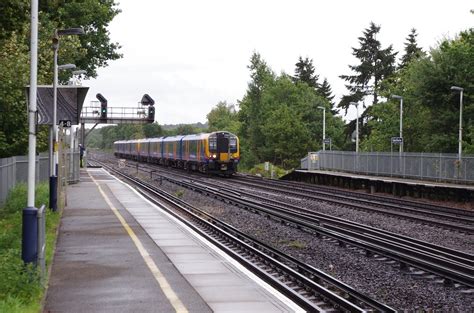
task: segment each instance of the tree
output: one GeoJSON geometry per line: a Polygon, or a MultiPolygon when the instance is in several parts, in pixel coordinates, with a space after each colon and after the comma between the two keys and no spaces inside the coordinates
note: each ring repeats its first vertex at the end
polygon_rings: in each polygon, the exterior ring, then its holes
{"type": "Polygon", "coordinates": [[[264,148],[264,159],[285,167],[295,167],[299,165],[300,158],[307,153],[311,139],[310,133],[303,123],[301,118],[296,110],[285,105],[281,105],[270,113],[263,129],[265,137],[267,143],[264,148]]]}
{"type": "Polygon", "coordinates": [[[406,53],[402,56],[401,61],[399,68],[405,68],[409,63],[411,61],[414,59],[418,59],[423,56],[425,56],[425,54],[422,49],[423,48],[419,47],[416,41],[416,37],[419,35],[416,33],[416,29],[412,28],[410,33],[406,39],[404,51],[406,53]]]}
{"type": "MultiPolygon", "coordinates": [[[[53,74],[53,53],[51,47],[51,37],[55,28],[84,27],[87,33],[85,36],[68,36],[61,38],[60,59],[62,63],[73,63],[82,69],[87,70],[87,75],[95,77],[97,67],[107,66],[107,61],[121,57],[117,52],[119,45],[110,42],[107,25],[119,11],[112,0],[73,0],[71,1],[46,1],[40,2],[38,44],[38,84],[51,85],[53,74]]],[[[23,0],[5,0],[0,3],[0,113],[0,157],[25,154],[28,147],[26,107],[24,90],[24,86],[28,85],[29,71],[29,14],[30,2],[23,0]]],[[[39,126],[37,136],[37,151],[44,151],[48,145],[48,126],[39,126]]],[[[71,74],[68,70],[60,73],[60,81],[66,81],[71,74]]]]}
{"type": "MultiPolygon", "coordinates": [[[[463,153],[474,153],[474,107],[472,95],[474,91],[472,83],[474,79],[474,29],[462,32],[454,40],[445,40],[437,47],[431,50],[429,55],[412,59],[398,74],[397,79],[390,82],[387,87],[387,95],[392,94],[403,95],[404,99],[403,129],[404,133],[404,150],[412,152],[432,152],[457,153],[458,143],[459,111],[459,93],[453,93],[449,88],[454,85],[464,87],[463,130],[463,153]]],[[[372,130],[370,137],[361,143],[362,147],[388,151],[390,147],[390,137],[399,135],[399,102],[392,100],[372,107],[372,119],[368,122],[372,130]]]]}
{"type": "Polygon", "coordinates": [[[323,82],[318,89],[318,93],[331,104],[331,113],[334,115],[338,114],[338,110],[333,100],[334,99],[334,95],[332,93],[332,89],[329,83],[325,77],[323,81],[323,82]]]}
{"type": "Polygon", "coordinates": [[[303,59],[300,55],[298,62],[294,65],[296,66],[294,79],[297,81],[305,82],[309,86],[318,89],[320,86],[318,82],[319,76],[315,74],[315,68],[313,64],[313,60],[306,57],[303,61],[303,59]]]}
{"type": "Polygon", "coordinates": [[[380,32],[380,27],[371,22],[369,27],[363,33],[363,37],[359,37],[360,48],[352,48],[353,54],[361,63],[357,65],[349,65],[349,68],[355,73],[352,75],[342,75],[339,77],[350,83],[345,86],[351,94],[343,96],[338,106],[346,110],[346,113],[351,101],[357,102],[360,101],[368,95],[373,95],[373,105],[378,103],[379,90],[380,81],[394,73],[395,69],[394,63],[396,54],[392,52],[392,44],[383,50],[380,43],[375,36],[380,32]]]}
{"type": "Polygon", "coordinates": [[[55,28],[60,28],[83,27],[86,34],[79,36],[80,44],[84,52],[81,56],[75,59],[74,63],[79,68],[87,71],[87,76],[96,77],[98,68],[108,66],[108,61],[118,59],[122,57],[118,52],[120,44],[110,42],[110,35],[107,27],[114,17],[121,12],[116,6],[115,0],[74,0],[70,1],[46,1],[40,2],[40,10],[50,20],[55,22],[55,28]]]}
{"type": "Polygon", "coordinates": [[[260,150],[264,143],[264,136],[262,130],[264,113],[272,108],[267,106],[262,101],[262,96],[266,89],[271,85],[275,78],[275,75],[262,58],[259,53],[254,52],[251,57],[249,67],[251,80],[248,84],[248,89],[242,100],[238,102],[240,109],[238,116],[241,123],[241,130],[239,135],[246,140],[243,141],[243,151],[251,151],[251,152],[257,160],[261,159],[260,150]],[[248,148],[244,146],[248,144],[248,148]]]}
{"type": "Polygon", "coordinates": [[[154,138],[163,136],[164,132],[162,128],[158,123],[155,122],[151,124],[144,124],[143,127],[143,131],[145,138],[154,138]]]}
{"type": "Polygon", "coordinates": [[[225,130],[235,134],[237,134],[239,130],[240,125],[235,107],[234,105],[228,104],[224,101],[220,101],[207,115],[207,121],[210,132],[214,131],[225,130]]]}

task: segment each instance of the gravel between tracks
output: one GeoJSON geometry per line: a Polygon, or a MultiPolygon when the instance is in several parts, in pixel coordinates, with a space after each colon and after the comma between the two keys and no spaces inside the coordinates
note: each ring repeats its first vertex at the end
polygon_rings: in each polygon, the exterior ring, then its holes
{"type": "Polygon", "coordinates": [[[474,253],[474,235],[462,233],[430,225],[423,225],[414,221],[404,220],[381,214],[352,209],[346,206],[335,205],[326,202],[301,199],[285,196],[281,194],[269,193],[264,192],[258,193],[253,190],[252,192],[269,199],[286,202],[302,208],[306,208],[317,212],[322,213],[378,228],[382,229],[410,237],[472,254],[474,253]]]}
{"type": "MultiPolygon", "coordinates": [[[[364,293],[401,311],[408,311],[471,312],[474,305],[474,297],[470,294],[463,293],[453,287],[446,287],[432,278],[403,273],[397,268],[398,264],[385,260],[379,260],[367,257],[363,254],[339,246],[331,240],[324,239],[244,210],[235,206],[210,198],[163,180],[161,188],[175,195],[179,195],[183,200],[205,211],[248,234],[302,261],[326,272],[364,293]]],[[[382,228],[429,241],[437,242],[441,240],[449,246],[462,249],[464,251],[472,251],[472,238],[464,238],[465,235],[446,230],[447,234],[442,230],[420,225],[409,225],[393,218],[385,217],[381,218],[368,213],[338,207],[322,202],[313,203],[307,200],[303,203],[298,199],[297,204],[301,206],[317,208],[318,211],[349,219],[373,226],[382,228]],[[440,233],[438,238],[433,233],[440,233]]],[[[282,195],[272,195],[278,199],[282,195]]],[[[144,174],[142,179],[149,179],[144,174]]]]}
{"type": "Polygon", "coordinates": [[[161,188],[175,195],[180,195],[183,200],[206,211],[216,217],[223,220],[244,232],[278,249],[326,272],[350,285],[364,293],[399,310],[428,310],[432,309],[443,312],[470,312],[474,304],[472,295],[462,293],[452,287],[446,287],[432,279],[419,276],[404,274],[397,268],[397,264],[391,264],[387,261],[380,261],[373,258],[369,258],[360,253],[343,248],[332,242],[284,225],[228,204],[210,198],[167,182],[163,182],[161,188]]]}

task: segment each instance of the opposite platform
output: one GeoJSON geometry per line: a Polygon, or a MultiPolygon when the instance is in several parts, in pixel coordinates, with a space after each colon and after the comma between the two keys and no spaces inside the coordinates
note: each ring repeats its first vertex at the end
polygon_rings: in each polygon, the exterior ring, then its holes
{"type": "Polygon", "coordinates": [[[117,180],[102,169],[90,169],[81,172],[81,183],[68,187],[68,205],[63,214],[55,256],[45,304],[44,312],[235,312],[287,312],[302,311],[300,308],[239,265],[225,254],[209,245],[205,240],[156,206],[146,200],[127,185],[117,180]]]}

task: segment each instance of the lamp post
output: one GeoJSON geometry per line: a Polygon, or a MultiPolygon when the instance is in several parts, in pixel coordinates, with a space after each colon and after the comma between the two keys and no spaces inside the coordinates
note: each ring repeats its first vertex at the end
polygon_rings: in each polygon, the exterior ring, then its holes
{"type": "MultiPolygon", "coordinates": [[[[77,143],[75,139],[75,133],[76,127],[73,125],[71,125],[70,132],[70,179],[71,181],[75,181],[74,172],[74,164],[76,164],[74,161],[74,151],[76,147],[77,143]]],[[[76,71],[72,71],[73,77],[74,77],[72,83],[72,84],[76,86],[80,86],[82,85],[80,80],[77,76],[86,74],[88,72],[84,70],[74,70],[76,71]]]]}
{"type": "Polygon", "coordinates": [[[350,102],[350,105],[355,105],[356,107],[356,113],[357,115],[356,120],[356,153],[358,153],[359,149],[359,117],[358,106],[358,102],[350,102]]]}
{"type": "Polygon", "coordinates": [[[392,95],[392,98],[395,99],[399,99],[400,101],[400,138],[402,138],[402,142],[400,143],[399,152],[401,156],[403,152],[404,139],[403,138],[403,97],[401,96],[396,95],[392,95]]]}
{"type": "MultiPolygon", "coordinates": [[[[53,54],[53,66],[54,64],[53,73],[53,117],[52,126],[50,129],[50,177],[49,185],[50,189],[50,197],[49,199],[50,207],[53,211],[57,211],[57,172],[56,168],[57,158],[57,150],[56,146],[57,140],[57,95],[58,67],[57,61],[58,57],[59,41],[59,36],[84,34],[84,30],[81,28],[60,29],[55,29],[52,40],[53,54]]],[[[62,67],[61,69],[74,68],[69,64],[62,67]]]]}
{"type": "Polygon", "coordinates": [[[50,207],[53,211],[57,211],[57,179],[58,181],[57,172],[58,155],[57,146],[58,137],[57,118],[57,90],[58,72],[59,70],[74,69],[76,65],[72,64],[59,65],[59,67],[55,61],[54,71],[53,90],[53,124],[50,130],[50,147],[49,151],[50,163],[50,185],[49,183],[50,190],[49,199],[50,207]]]}
{"type": "Polygon", "coordinates": [[[456,86],[452,86],[450,89],[453,91],[459,91],[460,93],[460,106],[459,125],[459,137],[458,142],[459,140],[458,147],[458,161],[460,162],[462,161],[461,156],[462,158],[462,120],[463,100],[463,88],[456,86]]]}
{"type": "Polygon", "coordinates": [[[325,151],[325,138],[326,140],[325,131],[326,127],[325,126],[325,108],[326,107],[318,106],[318,110],[319,109],[323,110],[323,151],[325,151]]]}
{"type": "Polygon", "coordinates": [[[27,206],[22,211],[22,247],[21,256],[24,263],[35,263],[38,250],[37,245],[38,240],[37,233],[37,214],[38,210],[35,206],[35,173],[36,164],[35,160],[36,156],[36,135],[37,89],[38,37],[38,0],[31,0],[31,21],[30,44],[30,80],[28,118],[28,126],[29,130],[28,139],[28,179],[27,206]]]}

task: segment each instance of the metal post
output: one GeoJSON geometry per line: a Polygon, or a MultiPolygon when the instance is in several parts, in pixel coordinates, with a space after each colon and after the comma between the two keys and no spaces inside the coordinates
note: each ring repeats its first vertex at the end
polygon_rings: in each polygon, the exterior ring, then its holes
{"type": "Polygon", "coordinates": [[[459,126],[459,137],[458,156],[458,161],[461,162],[462,160],[462,119],[463,101],[463,89],[461,89],[460,92],[460,107],[459,126]]]}
{"type": "Polygon", "coordinates": [[[359,151],[359,117],[358,104],[357,102],[356,108],[356,112],[357,116],[356,121],[356,153],[360,152],[359,151]]]}
{"type": "Polygon", "coordinates": [[[400,155],[402,155],[404,146],[403,132],[403,99],[401,96],[400,101],[400,138],[402,138],[403,139],[400,145],[399,152],[400,150],[400,155]]]}
{"type": "Polygon", "coordinates": [[[453,91],[459,91],[460,93],[460,106],[459,125],[459,130],[458,149],[458,161],[460,166],[462,159],[462,122],[463,96],[463,88],[456,86],[452,86],[450,89],[453,91]]]}
{"type": "Polygon", "coordinates": [[[40,266],[41,282],[44,286],[46,276],[45,259],[45,255],[46,239],[45,234],[46,226],[46,222],[45,205],[42,205],[38,211],[37,216],[37,231],[38,235],[37,246],[37,264],[40,266]]]}
{"type": "Polygon", "coordinates": [[[70,168],[69,172],[70,178],[69,178],[71,183],[73,183],[75,182],[74,173],[74,150],[75,146],[74,129],[75,127],[72,125],[70,128],[70,157],[69,164],[70,168]]]}
{"type": "Polygon", "coordinates": [[[35,207],[35,177],[36,171],[35,167],[36,163],[36,120],[37,108],[36,104],[37,98],[37,69],[38,29],[38,0],[31,0],[31,23],[30,46],[30,79],[29,100],[28,121],[29,125],[28,146],[28,186],[27,207],[23,209],[22,216],[22,260],[26,263],[31,263],[36,261],[37,249],[37,229],[36,216],[38,211],[35,207]]]}
{"type": "Polygon", "coordinates": [[[325,135],[325,107],[319,106],[318,107],[318,108],[323,110],[323,151],[325,151],[325,140],[326,136],[325,135]]]}
{"type": "Polygon", "coordinates": [[[57,127],[56,123],[57,119],[57,84],[58,68],[57,62],[59,43],[57,32],[55,29],[53,40],[53,116],[52,125],[50,128],[50,151],[49,155],[50,159],[50,168],[49,191],[49,206],[52,211],[57,211],[57,171],[56,167],[57,161],[57,127]]]}

